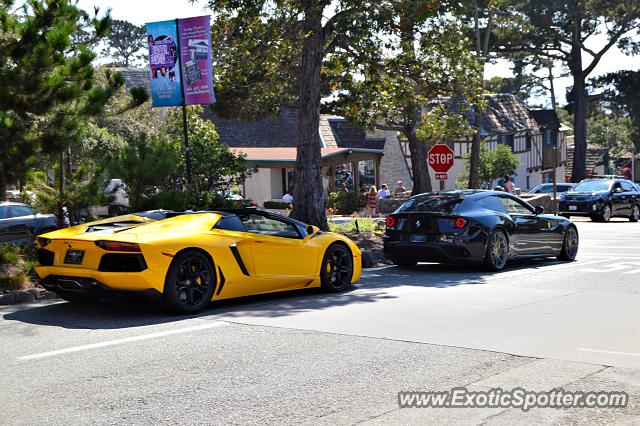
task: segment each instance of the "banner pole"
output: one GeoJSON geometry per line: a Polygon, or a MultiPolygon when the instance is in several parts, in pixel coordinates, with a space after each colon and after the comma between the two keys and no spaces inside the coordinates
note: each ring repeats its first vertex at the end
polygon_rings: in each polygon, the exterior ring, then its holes
{"type": "Polygon", "coordinates": [[[188,127],[187,112],[186,105],[182,105],[183,124],[184,140],[185,158],[186,174],[187,182],[191,185],[192,177],[191,175],[192,169],[190,151],[188,137],[188,127]]]}
{"type": "Polygon", "coordinates": [[[184,71],[185,69],[182,65],[182,53],[180,23],[180,19],[175,20],[177,38],[176,42],[178,52],[177,52],[180,75],[180,86],[182,101],[182,110],[183,124],[184,142],[185,162],[187,183],[191,185],[192,179],[192,168],[188,136],[188,125],[186,103],[186,99],[184,87],[184,71]]]}

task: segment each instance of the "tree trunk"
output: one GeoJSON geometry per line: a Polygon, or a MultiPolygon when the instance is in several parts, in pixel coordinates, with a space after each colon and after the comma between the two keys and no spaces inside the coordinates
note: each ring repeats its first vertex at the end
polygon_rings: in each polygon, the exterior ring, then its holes
{"type": "Polygon", "coordinates": [[[470,162],[468,187],[472,189],[476,189],[480,188],[479,174],[478,173],[480,161],[481,139],[481,135],[483,112],[481,108],[474,106],[475,118],[474,126],[476,130],[472,141],[470,162]]]}
{"type": "Polygon", "coordinates": [[[584,75],[581,73],[573,76],[574,80],[574,94],[575,98],[574,111],[574,149],[572,173],[572,182],[579,182],[586,177],[586,164],[587,142],[586,136],[587,128],[586,120],[587,116],[587,105],[588,101],[587,97],[585,79],[584,75]]]}
{"type": "Polygon", "coordinates": [[[297,152],[294,185],[294,201],[291,216],[296,219],[317,226],[322,229],[328,229],[324,204],[322,187],[320,142],[319,131],[321,66],[323,57],[324,41],[322,30],[322,13],[323,7],[318,4],[318,0],[304,1],[304,34],[308,34],[304,40],[300,74],[297,127],[297,152]]]}
{"type": "Polygon", "coordinates": [[[416,130],[415,127],[405,134],[408,140],[410,153],[411,153],[411,161],[413,180],[413,184],[412,195],[428,192],[432,191],[431,179],[429,173],[427,163],[427,144],[419,139],[416,134],[416,130]]]}
{"type": "Polygon", "coordinates": [[[1,167],[0,170],[0,201],[4,201],[6,200],[6,196],[7,182],[6,175],[3,169],[1,167]]]}

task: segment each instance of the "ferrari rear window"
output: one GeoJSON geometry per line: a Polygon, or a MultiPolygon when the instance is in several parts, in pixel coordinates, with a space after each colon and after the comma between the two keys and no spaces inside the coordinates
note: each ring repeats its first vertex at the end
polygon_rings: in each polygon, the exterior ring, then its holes
{"type": "Polygon", "coordinates": [[[396,212],[426,212],[449,213],[456,213],[458,206],[463,202],[463,197],[457,194],[426,194],[424,195],[416,196],[400,206],[396,212]]]}

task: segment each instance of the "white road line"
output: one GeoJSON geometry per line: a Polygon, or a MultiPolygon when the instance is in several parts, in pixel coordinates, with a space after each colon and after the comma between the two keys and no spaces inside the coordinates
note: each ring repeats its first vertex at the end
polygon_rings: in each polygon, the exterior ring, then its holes
{"type": "Polygon", "coordinates": [[[219,327],[227,325],[229,324],[226,322],[215,321],[207,324],[164,331],[125,338],[85,345],[73,347],[41,353],[19,357],[18,360],[31,360],[52,357],[65,354],[89,350],[133,342],[146,340],[173,335],[186,333],[219,327]]]}
{"type": "Polygon", "coordinates": [[[617,351],[612,351],[602,350],[583,348],[578,348],[579,351],[587,352],[602,353],[607,354],[620,355],[631,356],[640,357],[640,353],[621,352],[617,351]]]}
{"type": "Polygon", "coordinates": [[[591,245],[581,245],[580,244],[579,249],[609,249],[630,250],[640,250],[640,247],[626,246],[621,245],[617,246],[613,246],[591,245]]]}

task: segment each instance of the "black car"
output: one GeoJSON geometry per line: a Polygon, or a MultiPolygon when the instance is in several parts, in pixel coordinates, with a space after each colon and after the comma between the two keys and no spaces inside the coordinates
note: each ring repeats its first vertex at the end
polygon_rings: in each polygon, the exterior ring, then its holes
{"type": "MultiPolygon", "coordinates": [[[[527,192],[529,194],[549,194],[553,193],[553,183],[543,183],[536,186],[527,192]]],[[[576,185],[572,183],[556,183],[556,192],[558,193],[570,191],[576,185]]]]}
{"type": "Polygon", "coordinates": [[[558,209],[560,214],[566,217],[575,216],[586,216],[595,221],[607,222],[613,217],[620,217],[627,218],[632,222],[637,222],[640,218],[640,193],[636,185],[628,180],[620,178],[596,178],[583,180],[571,191],[561,194],[558,199],[558,209]]]}
{"type": "Polygon", "coordinates": [[[29,239],[36,235],[57,229],[57,221],[55,215],[49,214],[35,214],[33,210],[26,204],[14,202],[0,202],[0,244],[11,242],[21,242],[29,239]]]}
{"type": "Polygon", "coordinates": [[[535,208],[512,194],[495,191],[466,190],[419,194],[411,198],[386,219],[386,233],[384,237],[384,252],[396,265],[411,266],[421,261],[458,264],[465,263],[483,264],[487,269],[495,271],[504,268],[508,260],[547,257],[554,257],[567,261],[574,260],[577,254],[579,241],[577,229],[571,221],[563,217],[542,214],[544,209],[540,206],[535,208]]]}

